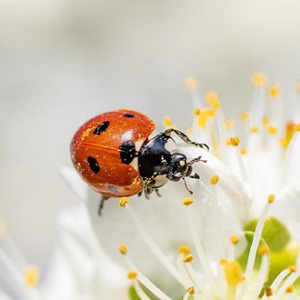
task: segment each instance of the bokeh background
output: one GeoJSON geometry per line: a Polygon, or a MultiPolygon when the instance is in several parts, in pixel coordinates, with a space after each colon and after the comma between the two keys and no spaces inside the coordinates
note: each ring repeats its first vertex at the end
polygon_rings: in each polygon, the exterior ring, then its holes
{"type": "Polygon", "coordinates": [[[294,84],[300,77],[300,2],[288,0],[256,0],[252,1],[158,0],[146,1],[126,0],[0,0],[0,113],[1,131],[0,164],[0,218],[6,221],[7,229],[29,261],[45,269],[57,234],[56,217],[58,212],[78,201],[72,192],[58,174],[58,168],[63,165],[70,166],[69,151],[69,142],[77,127],[91,117],[101,112],[122,107],[132,108],[148,114],[157,123],[158,130],[162,128],[161,121],[165,115],[170,115],[177,126],[184,129],[190,125],[191,102],[183,84],[186,77],[192,75],[198,78],[203,93],[213,90],[218,90],[224,111],[229,118],[237,117],[240,111],[248,107],[251,99],[252,91],[250,76],[255,71],[264,71],[273,83],[282,84],[284,101],[295,98],[294,84]]]}

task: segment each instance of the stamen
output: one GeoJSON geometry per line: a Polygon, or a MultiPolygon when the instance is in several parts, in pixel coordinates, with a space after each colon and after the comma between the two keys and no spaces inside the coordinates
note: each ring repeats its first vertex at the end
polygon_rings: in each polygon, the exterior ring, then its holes
{"type": "Polygon", "coordinates": [[[138,275],[137,272],[133,271],[129,271],[127,277],[128,275],[128,279],[132,280],[136,279],[138,275]]]}
{"type": "Polygon", "coordinates": [[[195,108],[192,112],[195,116],[199,116],[201,114],[201,110],[199,108],[195,108]]]}
{"type": "Polygon", "coordinates": [[[257,134],[259,132],[259,128],[257,126],[254,126],[250,127],[250,132],[253,134],[257,134]]]}
{"type": "Polygon", "coordinates": [[[270,87],[268,92],[269,96],[271,99],[275,99],[279,97],[281,93],[281,89],[278,85],[274,85],[270,87]]]}
{"type": "Polygon", "coordinates": [[[241,148],[240,151],[241,154],[243,155],[247,154],[247,149],[245,148],[241,148]]]}
{"type": "Polygon", "coordinates": [[[219,261],[220,265],[225,266],[227,263],[228,265],[228,261],[229,262],[227,258],[220,258],[219,261]]]}
{"type": "Polygon", "coordinates": [[[192,254],[190,254],[186,255],[185,257],[183,257],[182,261],[185,263],[190,263],[193,259],[194,258],[192,254]]]}
{"type": "Polygon", "coordinates": [[[130,203],[130,199],[127,197],[121,197],[119,203],[119,204],[121,207],[125,207],[126,205],[126,204],[130,203]]]}
{"type": "Polygon", "coordinates": [[[231,235],[230,238],[230,242],[235,245],[239,243],[240,240],[238,236],[234,235],[231,235]]]}
{"type": "Polygon", "coordinates": [[[172,121],[170,116],[165,116],[163,120],[163,124],[165,127],[172,128],[176,128],[176,126],[172,121]]]}
{"type": "Polygon", "coordinates": [[[187,206],[191,205],[194,201],[193,198],[189,197],[185,198],[184,198],[182,202],[183,205],[187,206]]]}
{"type": "Polygon", "coordinates": [[[237,261],[230,261],[232,262],[228,262],[224,267],[224,272],[227,283],[230,286],[236,286],[245,281],[245,277],[243,275],[242,269],[240,265],[237,261]]]}
{"type": "Polygon", "coordinates": [[[24,273],[25,279],[25,281],[26,285],[30,287],[34,287],[38,284],[40,277],[39,269],[35,266],[27,266],[24,273]]]}
{"type": "Polygon", "coordinates": [[[218,96],[216,92],[212,91],[213,92],[209,92],[206,96],[206,101],[211,107],[214,111],[218,110],[220,107],[220,102],[218,96]]]}
{"type": "Polygon", "coordinates": [[[291,285],[287,287],[285,291],[287,293],[293,293],[295,289],[296,288],[292,285],[291,285]]]}
{"type": "Polygon", "coordinates": [[[231,137],[229,140],[229,144],[230,146],[234,146],[235,147],[239,145],[240,141],[239,137],[231,137]]]}
{"type": "Polygon", "coordinates": [[[189,295],[194,295],[195,291],[194,287],[192,286],[187,289],[187,293],[191,294],[189,295]]]}
{"type": "MultiPolygon", "coordinates": [[[[268,273],[270,264],[269,259],[269,251],[264,252],[266,253],[261,253],[263,256],[262,257],[261,265],[259,269],[259,272],[256,283],[256,287],[252,297],[251,300],[255,300],[259,299],[259,296],[264,284],[268,278],[268,273]]],[[[261,252],[262,252],[263,246],[264,248],[265,249],[269,249],[263,245],[261,248],[260,246],[261,252]]]]}
{"type": "Polygon", "coordinates": [[[127,246],[125,244],[121,244],[120,246],[119,244],[119,250],[122,255],[126,255],[127,253],[127,246]]]}
{"type": "Polygon", "coordinates": [[[249,112],[245,111],[241,113],[240,117],[243,122],[248,122],[250,120],[250,116],[249,112]]]}
{"type": "Polygon", "coordinates": [[[179,247],[178,252],[182,255],[186,255],[190,253],[190,248],[188,246],[184,245],[183,245],[179,247]]]}
{"type": "Polygon", "coordinates": [[[198,86],[198,83],[196,78],[192,76],[185,79],[185,88],[190,91],[192,91],[197,90],[198,86]]]}
{"type": "Polygon", "coordinates": [[[213,175],[215,176],[212,176],[210,180],[210,184],[213,185],[217,184],[219,180],[219,176],[217,175],[213,175]]]}
{"type": "Polygon", "coordinates": [[[269,126],[268,129],[268,133],[271,135],[276,135],[278,131],[276,127],[274,126],[269,126]]]}
{"type": "Polygon", "coordinates": [[[273,295],[273,291],[271,287],[266,287],[265,291],[265,295],[268,297],[271,297],[273,295]]]}
{"type": "Polygon", "coordinates": [[[152,238],[143,226],[129,204],[128,203],[125,207],[131,218],[138,232],[146,244],[156,257],[161,263],[178,282],[184,286],[184,285],[176,269],[169,261],[159,247],[152,238]]]}
{"type": "Polygon", "coordinates": [[[252,80],[253,84],[258,87],[262,87],[266,85],[267,80],[265,75],[263,73],[259,72],[258,72],[254,74],[253,73],[252,80]]]}
{"type": "Polygon", "coordinates": [[[232,120],[226,120],[225,122],[225,126],[227,130],[233,129],[234,125],[234,121],[232,120]]]}

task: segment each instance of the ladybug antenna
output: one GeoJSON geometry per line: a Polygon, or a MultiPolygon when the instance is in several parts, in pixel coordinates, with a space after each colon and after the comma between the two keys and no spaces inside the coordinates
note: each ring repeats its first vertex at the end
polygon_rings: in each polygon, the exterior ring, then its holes
{"type": "Polygon", "coordinates": [[[185,177],[182,177],[182,179],[184,183],[186,189],[192,196],[193,192],[193,191],[189,189],[186,182],[185,177]]]}

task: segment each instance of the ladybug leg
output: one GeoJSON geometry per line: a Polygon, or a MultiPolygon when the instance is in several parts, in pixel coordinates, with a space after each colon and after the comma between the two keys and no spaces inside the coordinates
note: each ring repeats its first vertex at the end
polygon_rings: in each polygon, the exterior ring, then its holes
{"type": "Polygon", "coordinates": [[[99,204],[98,211],[98,215],[101,216],[103,208],[104,208],[104,202],[110,198],[110,197],[103,195],[102,196],[99,204]]]}
{"type": "Polygon", "coordinates": [[[155,190],[156,194],[158,197],[162,197],[162,196],[159,189],[157,187],[155,190]]]}
{"type": "Polygon", "coordinates": [[[204,143],[197,143],[191,140],[187,135],[182,132],[178,130],[173,128],[170,128],[160,133],[165,135],[169,138],[171,138],[171,134],[174,133],[181,139],[186,143],[189,144],[193,145],[197,147],[204,148],[207,150],[209,150],[209,146],[204,143]]]}

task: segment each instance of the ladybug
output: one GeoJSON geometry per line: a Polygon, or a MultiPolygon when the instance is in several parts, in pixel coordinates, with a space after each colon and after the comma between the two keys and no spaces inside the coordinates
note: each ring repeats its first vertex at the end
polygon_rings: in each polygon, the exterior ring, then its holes
{"type": "Polygon", "coordinates": [[[140,195],[144,192],[147,198],[154,190],[159,195],[158,189],[170,180],[176,182],[182,179],[188,192],[192,194],[192,191],[188,189],[185,179],[186,177],[198,179],[201,177],[196,173],[192,174],[192,165],[197,162],[202,161],[200,156],[188,161],[185,155],[177,152],[172,153],[166,149],[166,145],[169,140],[173,140],[170,134],[175,134],[186,143],[199,147],[209,149],[206,144],[193,142],[185,134],[178,130],[171,128],[161,132],[149,140],[149,136],[155,128],[155,123],[148,117],[138,112],[127,109],[119,109],[119,110],[103,113],[91,119],[81,126],[74,136],[71,143],[71,158],[74,166],[85,181],[95,190],[103,196],[99,208],[100,215],[105,200],[111,197],[118,197],[140,195]]]}

